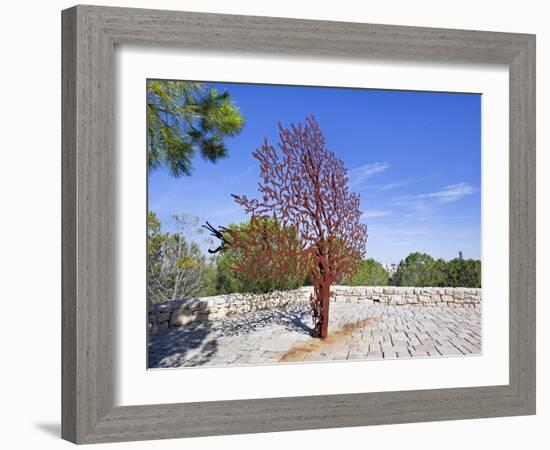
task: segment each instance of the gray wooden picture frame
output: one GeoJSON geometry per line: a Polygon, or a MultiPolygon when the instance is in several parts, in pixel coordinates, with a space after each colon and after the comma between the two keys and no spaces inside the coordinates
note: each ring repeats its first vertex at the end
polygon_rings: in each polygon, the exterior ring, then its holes
{"type": "Polygon", "coordinates": [[[62,438],[77,443],[87,443],[265,432],[535,414],[535,35],[257,17],[89,6],[76,6],[62,12],[62,404],[62,438]],[[273,54],[318,55],[333,58],[381,58],[508,65],[509,71],[510,214],[509,347],[509,385],[494,386],[208,402],[128,406],[114,406],[113,377],[114,245],[114,99],[113,56],[116,44],[124,43],[273,54]]]}

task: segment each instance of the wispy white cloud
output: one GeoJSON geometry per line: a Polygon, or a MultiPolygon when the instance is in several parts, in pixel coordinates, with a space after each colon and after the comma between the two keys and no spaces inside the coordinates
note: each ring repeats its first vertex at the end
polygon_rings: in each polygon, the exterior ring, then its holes
{"type": "Polygon", "coordinates": [[[374,189],[382,192],[394,189],[401,187],[406,186],[412,183],[415,180],[409,179],[404,179],[406,180],[401,180],[393,182],[386,183],[384,184],[379,184],[371,187],[374,189]]]}
{"type": "Polygon", "coordinates": [[[369,190],[374,190],[379,192],[383,192],[391,190],[396,189],[416,183],[438,176],[439,176],[439,173],[436,173],[428,175],[414,178],[408,178],[394,181],[386,183],[376,184],[370,184],[365,187],[369,190]]]}
{"type": "Polygon", "coordinates": [[[407,195],[395,198],[394,201],[399,203],[422,200],[433,200],[442,203],[452,203],[476,192],[477,192],[477,189],[469,184],[464,182],[457,184],[449,185],[437,191],[415,195],[407,195]]]}
{"type": "Polygon", "coordinates": [[[348,173],[349,179],[349,183],[352,188],[357,187],[364,183],[368,179],[377,174],[382,173],[388,170],[390,166],[388,162],[374,162],[376,163],[367,164],[350,169],[348,173]]]}
{"type": "Polygon", "coordinates": [[[366,211],[361,215],[361,219],[367,219],[374,218],[383,217],[387,216],[391,214],[391,210],[368,210],[370,211],[366,211]]]}

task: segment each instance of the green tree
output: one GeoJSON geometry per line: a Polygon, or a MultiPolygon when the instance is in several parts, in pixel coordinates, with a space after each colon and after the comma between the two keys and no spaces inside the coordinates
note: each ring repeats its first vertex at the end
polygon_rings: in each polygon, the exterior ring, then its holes
{"type": "Polygon", "coordinates": [[[425,286],[433,286],[434,280],[434,260],[430,255],[423,253],[416,252],[408,255],[405,260],[401,261],[395,274],[394,283],[400,286],[416,286],[420,287],[425,286]]]}
{"type": "Polygon", "coordinates": [[[149,170],[153,170],[161,166],[167,167],[174,178],[191,174],[193,156],[198,152],[206,160],[213,162],[228,155],[224,138],[233,136],[240,132],[244,124],[244,118],[234,104],[228,91],[220,93],[215,89],[206,89],[202,83],[179,81],[164,81],[154,80],[147,83],[147,158],[149,170]]]}
{"type": "Polygon", "coordinates": [[[202,286],[198,294],[199,297],[212,296],[218,295],[218,292],[216,288],[218,259],[216,256],[212,256],[206,263],[203,269],[202,278],[203,281],[202,286]]]}
{"type": "Polygon", "coordinates": [[[249,290],[245,286],[238,273],[233,270],[233,266],[236,255],[233,253],[228,251],[224,251],[217,255],[216,254],[215,271],[215,276],[213,280],[214,292],[217,294],[227,294],[237,292],[245,292],[249,290]]]}
{"type": "Polygon", "coordinates": [[[481,287],[481,260],[465,259],[463,257],[462,252],[459,252],[459,256],[448,262],[448,267],[446,279],[447,286],[452,287],[481,287]]]}
{"type": "Polygon", "coordinates": [[[443,287],[447,286],[447,281],[448,263],[444,259],[440,258],[435,260],[432,265],[430,271],[430,275],[429,279],[431,284],[428,286],[439,287],[443,287]]]}
{"type": "Polygon", "coordinates": [[[361,261],[357,270],[353,275],[345,278],[341,281],[344,285],[359,286],[383,286],[388,285],[389,279],[389,274],[379,262],[371,258],[361,261]]]}
{"type": "Polygon", "coordinates": [[[148,212],[147,223],[147,235],[148,239],[147,241],[148,255],[157,256],[159,253],[159,249],[162,241],[161,224],[159,220],[154,212],[148,212]]]}
{"type": "Polygon", "coordinates": [[[430,255],[419,253],[412,253],[408,255],[406,259],[400,262],[398,269],[391,280],[391,285],[404,286],[435,287],[481,287],[481,261],[470,259],[464,259],[460,251],[459,256],[449,261],[441,259],[434,260],[430,255]]]}
{"type": "Polygon", "coordinates": [[[151,211],[148,215],[148,231],[147,286],[148,300],[152,303],[186,299],[198,296],[204,290],[205,282],[206,259],[197,243],[190,240],[184,236],[189,235],[189,230],[196,225],[198,219],[185,214],[174,216],[177,231],[173,233],[162,233],[160,220],[151,211]]]}

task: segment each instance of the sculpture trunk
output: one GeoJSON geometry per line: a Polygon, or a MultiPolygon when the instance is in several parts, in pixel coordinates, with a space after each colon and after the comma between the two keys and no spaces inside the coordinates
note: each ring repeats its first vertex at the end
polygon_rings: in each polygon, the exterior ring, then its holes
{"type": "Polygon", "coordinates": [[[328,338],[329,311],[330,307],[330,283],[320,283],[314,286],[314,294],[312,307],[314,318],[314,326],[313,335],[322,339],[328,338]]]}
{"type": "Polygon", "coordinates": [[[329,315],[330,297],[330,284],[324,283],[322,286],[321,311],[321,326],[320,335],[321,339],[327,338],[328,334],[329,315]]]}

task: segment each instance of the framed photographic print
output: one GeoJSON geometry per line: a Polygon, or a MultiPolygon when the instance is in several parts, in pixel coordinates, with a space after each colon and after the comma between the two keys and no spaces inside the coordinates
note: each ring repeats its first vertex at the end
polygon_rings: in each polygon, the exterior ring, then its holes
{"type": "Polygon", "coordinates": [[[63,12],[63,438],[80,443],[201,436],[531,414],[535,414],[535,39],[533,35],[86,6],[76,6],[63,12]]]}

